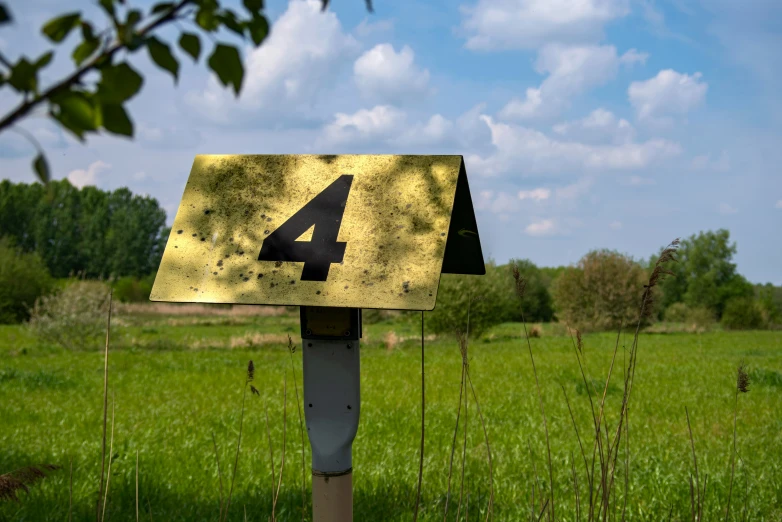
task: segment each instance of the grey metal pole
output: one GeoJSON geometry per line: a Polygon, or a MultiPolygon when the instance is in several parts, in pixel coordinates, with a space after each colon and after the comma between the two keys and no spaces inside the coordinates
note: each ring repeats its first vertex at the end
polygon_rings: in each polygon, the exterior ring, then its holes
{"type": "Polygon", "coordinates": [[[360,412],[360,364],[358,340],[321,340],[304,338],[303,343],[304,401],[306,425],[312,451],[313,522],[353,522],[352,486],[352,443],[357,432],[360,412]]]}

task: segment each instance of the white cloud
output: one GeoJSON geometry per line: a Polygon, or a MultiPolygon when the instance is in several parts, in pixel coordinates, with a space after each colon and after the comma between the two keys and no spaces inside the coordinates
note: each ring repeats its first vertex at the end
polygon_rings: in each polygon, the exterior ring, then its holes
{"type": "Polygon", "coordinates": [[[633,175],[623,180],[623,184],[633,186],[645,186],[654,185],[657,183],[654,179],[633,175]]]}
{"type": "Polygon", "coordinates": [[[245,53],[245,76],[239,103],[235,101],[233,91],[223,88],[212,75],[206,88],[202,93],[189,93],[187,100],[194,109],[206,118],[214,122],[235,124],[238,120],[250,121],[257,120],[261,111],[266,118],[284,116],[290,118],[307,117],[320,92],[339,74],[341,67],[356,56],[360,47],[354,37],[343,32],[340,22],[334,12],[321,12],[321,2],[314,0],[291,0],[286,11],[274,22],[269,36],[262,46],[245,53]]]}
{"type": "Polygon", "coordinates": [[[555,192],[557,200],[560,201],[574,200],[586,194],[595,182],[592,176],[584,176],[575,182],[565,186],[557,188],[555,192]]]}
{"type": "Polygon", "coordinates": [[[679,73],[671,69],[661,70],[655,77],[648,80],[631,83],[628,89],[629,100],[636,110],[639,119],[669,121],[670,115],[683,115],[696,107],[703,102],[709,85],[701,80],[702,75],[698,72],[691,75],[679,73]]]}
{"type": "Polygon", "coordinates": [[[71,184],[78,188],[82,188],[89,185],[96,185],[99,175],[111,167],[111,165],[106,163],[101,160],[97,160],[89,165],[86,170],[84,169],[79,169],[71,171],[67,176],[67,178],[71,184]]]}
{"type": "Polygon", "coordinates": [[[609,224],[609,228],[610,228],[613,230],[619,230],[622,228],[623,224],[619,221],[614,221],[609,224]]]}
{"type": "Polygon", "coordinates": [[[631,66],[637,63],[645,64],[649,56],[649,53],[638,52],[634,47],[623,54],[620,58],[620,63],[625,64],[631,66]]]}
{"type": "Polygon", "coordinates": [[[527,88],[524,99],[514,98],[500,111],[499,116],[504,119],[525,119],[555,114],[568,107],[571,98],[592,88],[606,83],[615,77],[620,64],[631,64],[641,56],[633,49],[621,57],[617,57],[617,49],[613,46],[549,44],[540,49],[535,66],[536,72],[548,75],[538,88],[527,88]]]}
{"type": "Polygon", "coordinates": [[[483,211],[488,211],[500,215],[504,215],[518,211],[520,207],[518,199],[506,192],[498,192],[490,190],[485,190],[480,192],[479,196],[476,202],[476,209],[483,211]]]}
{"type": "Polygon", "coordinates": [[[393,20],[380,20],[376,22],[370,22],[368,18],[364,18],[354,30],[354,33],[361,38],[365,38],[375,34],[388,32],[394,30],[394,25],[393,20]]]}
{"type": "Polygon", "coordinates": [[[622,17],[629,13],[628,0],[478,0],[477,5],[461,8],[463,18],[462,29],[468,36],[466,48],[479,50],[516,49],[530,49],[554,41],[567,43],[596,42],[602,37],[604,25],[612,20],[622,17]]]}
{"type": "Polygon", "coordinates": [[[551,190],[546,188],[537,188],[531,190],[525,191],[523,190],[518,192],[518,199],[522,200],[529,199],[537,201],[541,201],[549,199],[551,194],[551,190]]]}
{"type": "Polygon", "coordinates": [[[727,203],[721,203],[719,206],[719,210],[720,214],[726,215],[730,215],[738,213],[738,209],[734,207],[727,203]]]}
{"type": "Polygon", "coordinates": [[[490,117],[483,114],[482,118],[491,130],[494,151],[485,157],[475,154],[467,156],[468,167],[477,173],[486,176],[496,176],[508,173],[521,174],[529,172],[558,172],[575,169],[591,171],[612,170],[631,170],[645,167],[657,161],[677,155],[682,151],[678,144],[662,139],[653,139],[640,143],[625,143],[618,145],[589,145],[574,141],[561,141],[551,138],[540,131],[517,125],[496,122],[490,117]]]}
{"type": "Polygon", "coordinates": [[[775,208],[780,209],[782,209],[782,199],[781,199],[777,201],[775,205],[775,208]]]}
{"type": "Polygon", "coordinates": [[[135,172],[132,176],[132,179],[136,181],[140,181],[144,180],[148,178],[148,176],[145,171],[137,171],[139,172],[135,172]]]}
{"type": "Polygon", "coordinates": [[[362,95],[370,99],[378,99],[384,102],[398,102],[425,94],[429,91],[429,71],[421,69],[414,64],[415,54],[409,46],[404,46],[397,54],[391,44],[385,43],[376,46],[359,57],[354,64],[354,79],[362,95]]]}
{"type": "Polygon", "coordinates": [[[380,105],[370,109],[362,109],[353,114],[339,113],[335,115],[334,122],[326,126],[320,139],[320,145],[335,145],[371,141],[382,141],[400,133],[406,120],[406,113],[389,105],[380,105]]]}
{"type": "Polygon", "coordinates": [[[695,156],[691,162],[691,168],[694,170],[709,170],[721,172],[726,172],[730,170],[730,158],[726,151],[723,151],[716,160],[712,160],[710,154],[695,156]]]}
{"type": "Polygon", "coordinates": [[[635,129],[627,120],[618,118],[611,112],[602,108],[598,108],[581,120],[561,123],[554,126],[553,130],[556,134],[588,143],[601,143],[607,141],[618,144],[632,142],[635,135],[635,129]]]}
{"type": "Polygon", "coordinates": [[[537,237],[550,236],[561,233],[560,229],[553,219],[539,219],[534,221],[525,228],[526,234],[537,237]]]}

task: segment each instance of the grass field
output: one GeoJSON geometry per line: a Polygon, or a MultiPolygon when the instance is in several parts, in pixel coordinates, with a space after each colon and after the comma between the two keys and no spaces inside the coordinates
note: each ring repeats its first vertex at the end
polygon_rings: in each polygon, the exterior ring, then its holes
{"type": "MultiPolygon", "coordinates": [[[[160,521],[218,520],[220,488],[212,434],[217,442],[226,494],[235,455],[247,362],[254,360],[260,398],[248,393],[238,467],[229,520],[267,521],[271,512],[272,481],[263,402],[268,401],[275,464],[279,467],[283,440],[283,382],[287,375],[287,428],[284,475],[276,513],[279,520],[301,520],[302,447],[290,356],[284,344],[288,333],[298,339],[298,314],[260,315],[158,315],[141,308],[117,317],[109,363],[109,397],[116,410],[107,521],[135,521],[135,464],[139,454],[140,519],[160,521]]],[[[738,453],[730,519],[782,521],[782,332],[718,332],[701,334],[641,334],[635,384],[629,410],[629,475],[626,520],[669,520],[690,520],[690,474],[694,471],[684,406],[689,409],[701,483],[706,482],[704,520],[724,520],[728,489],[737,365],[744,360],[751,378],[750,391],[738,397],[737,443],[738,453]]],[[[55,347],[39,345],[22,326],[2,326],[0,334],[0,473],[38,462],[63,466],[14,502],[0,503],[0,520],[57,521],[69,520],[69,465],[73,463],[73,520],[94,520],[99,475],[102,420],[103,355],[99,350],[67,353],[55,347]]],[[[361,425],[353,447],[355,520],[413,520],[420,436],[420,323],[395,321],[366,325],[361,349],[362,379],[361,425]]],[[[521,324],[503,324],[469,347],[470,372],[491,441],[495,497],[494,520],[530,520],[530,496],[537,479],[545,492],[548,475],[544,430],[528,351],[520,336],[521,324]]],[[[569,397],[581,436],[588,442],[593,418],[570,338],[544,324],[542,338],[531,339],[551,436],[556,519],[576,520],[571,465],[574,461],[582,496],[586,496],[586,474],[562,388],[569,397]]],[[[461,376],[461,357],[455,338],[440,338],[426,343],[426,445],[420,520],[442,520],[461,376]]],[[[473,400],[469,400],[465,484],[470,520],[483,520],[488,501],[489,475],[484,438],[473,400]]],[[[602,381],[608,371],[616,335],[594,334],[583,337],[588,378],[602,381]]],[[[633,340],[630,333],[620,338],[617,367],[607,397],[608,427],[615,429],[622,393],[622,358],[633,340]]],[[[460,432],[448,519],[455,520],[461,474],[460,456],[462,440],[460,432]]],[[[624,506],[625,446],[616,472],[621,481],[611,505],[624,506]]],[[[306,512],[309,520],[309,444],[305,442],[306,512]]],[[[298,349],[293,357],[297,382],[301,387],[301,355],[298,349]]],[[[544,493],[536,486],[536,505],[544,493]]]]}

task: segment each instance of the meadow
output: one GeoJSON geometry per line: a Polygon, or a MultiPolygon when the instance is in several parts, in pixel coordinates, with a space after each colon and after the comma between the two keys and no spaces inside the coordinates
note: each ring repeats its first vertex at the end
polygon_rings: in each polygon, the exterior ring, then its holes
{"type": "MultiPolygon", "coordinates": [[[[246,399],[240,450],[228,520],[269,521],[276,482],[270,464],[269,432],[275,468],[279,469],[285,439],[283,476],[275,512],[278,521],[310,519],[309,446],[300,429],[297,396],[301,397],[301,353],[288,353],[287,336],[300,343],[298,312],[281,308],[181,308],[176,310],[150,306],[121,307],[113,324],[109,366],[109,432],[112,410],[115,418],[106,520],[136,521],[136,463],[140,520],[171,521],[217,520],[222,496],[227,497],[235,462],[242,401],[246,399]],[[257,397],[246,388],[247,361],[254,360],[257,397]],[[304,458],[305,492],[302,500],[302,454],[304,458]]],[[[738,394],[736,425],[737,459],[729,519],[782,521],[782,331],[722,332],[704,333],[640,333],[636,374],[629,409],[629,431],[619,451],[616,486],[607,516],[611,520],[691,520],[691,480],[695,472],[685,407],[689,414],[701,488],[704,520],[724,520],[730,480],[737,365],[745,362],[750,379],[749,392],[738,394]]],[[[43,462],[62,466],[14,501],[0,502],[0,521],[94,520],[99,478],[103,413],[103,354],[100,348],[75,352],[41,344],[22,326],[0,326],[0,473],[43,462]]],[[[354,520],[412,520],[417,484],[421,421],[420,315],[365,324],[361,348],[362,404],[360,428],[354,446],[354,520]]],[[[468,345],[469,369],[491,446],[494,520],[515,521],[538,517],[549,478],[544,428],[529,354],[521,323],[504,323],[468,345]]],[[[587,385],[602,390],[617,340],[617,334],[587,334],[582,338],[587,387],[580,372],[573,339],[558,325],[542,324],[540,337],[530,339],[548,422],[557,520],[585,520],[587,477],[565,394],[590,460],[593,424],[587,385]],[[577,516],[574,469],[581,505],[577,516]]],[[[426,340],[426,436],[420,520],[443,521],[463,359],[456,339],[448,336],[426,340]]],[[[456,520],[461,488],[460,519],[485,520],[491,484],[484,433],[471,392],[466,415],[463,409],[452,475],[448,520],[456,520]],[[465,421],[467,426],[463,489],[461,459],[465,421]]],[[[619,335],[616,367],[606,395],[606,425],[614,431],[622,398],[623,374],[633,332],[619,335]]]]}

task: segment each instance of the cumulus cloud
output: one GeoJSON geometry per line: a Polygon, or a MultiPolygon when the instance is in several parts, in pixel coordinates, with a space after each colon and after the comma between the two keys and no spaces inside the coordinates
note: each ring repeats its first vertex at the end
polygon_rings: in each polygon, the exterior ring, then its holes
{"type": "Polygon", "coordinates": [[[563,232],[556,222],[552,219],[537,219],[525,227],[525,233],[530,236],[541,237],[561,234],[563,232]]]}
{"type": "Polygon", "coordinates": [[[320,139],[320,145],[336,145],[350,143],[358,143],[372,141],[382,141],[400,133],[406,120],[406,113],[389,105],[380,105],[370,109],[362,109],[353,114],[337,113],[332,123],[326,126],[320,139]]]}
{"type": "Polygon", "coordinates": [[[551,190],[546,188],[535,188],[537,189],[527,190],[528,191],[523,190],[518,192],[518,199],[523,200],[528,199],[538,201],[548,200],[551,195],[551,190]]]}
{"type": "Polygon", "coordinates": [[[463,18],[462,29],[467,35],[466,48],[480,50],[517,49],[532,49],[553,41],[568,43],[595,42],[602,37],[604,25],[612,20],[622,17],[629,13],[628,0],[580,0],[576,2],[569,0],[479,0],[474,6],[461,8],[463,18]]]}
{"type": "Polygon", "coordinates": [[[638,60],[638,54],[634,49],[619,57],[614,46],[583,45],[579,46],[556,44],[547,45],[540,49],[535,66],[536,72],[548,75],[538,88],[527,88],[524,99],[514,98],[499,112],[499,117],[506,119],[527,119],[555,114],[568,107],[571,98],[592,88],[606,83],[615,77],[620,64],[632,63],[638,60]]]}
{"type": "Polygon", "coordinates": [[[394,25],[393,20],[381,20],[374,22],[370,22],[368,18],[364,18],[354,30],[354,33],[361,38],[366,38],[373,35],[381,33],[385,33],[394,30],[394,25]]]}
{"type": "Polygon", "coordinates": [[[354,64],[354,79],[362,95],[369,99],[378,99],[384,102],[397,103],[426,94],[429,90],[429,70],[422,69],[414,64],[415,54],[409,46],[404,46],[398,54],[391,44],[383,43],[376,46],[359,57],[354,64]]]}
{"type": "Polygon", "coordinates": [[[619,144],[632,142],[635,136],[635,129],[626,119],[616,117],[612,112],[602,108],[598,108],[582,119],[558,124],[553,127],[554,134],[588,143],[600,143],[609,142],[619,144]]]}
{"type": "Polygon", "coordinates": [[[631,66],[637,63],[645,64],[649,56],[649,53],[638,52],[634,47],[623,54],[620,58],[620,63],[631,66]]]}
{"type": "Polygon", "coordinates": [[[187,102],[202,116],[216,123],[233,123],[266,117],[306,118],[321,91],[338,75],[342,67],[354,59],[361,47],[352,35],[344,33],[336,14],[330,11],[322,12],[320,2],[316,0],[291,0],[287,9],[272,25],[271,33],[263,45],[245,53],[245,78],[239,102],[235,101],[233,92],[222,87],[213,75],[203,93],[188,93],[187,102]]]}
{"type": "Polygon", "coordinates": [[[730,215],[738,213],[738,209],[734,207],[727,203],[721,203],[719,206],[719,210],[720,214],[725,215],[730,215]]]}
{"type": "Polygon", "coordinates": [[[653,139],[640,143],[630,142],[617,145],[591,145],[575,141],[562,141],[552,138],[537,130],[513,124],[497,122],[484,114],[482,118],[491,130],[494,149],[491,154],[484,156],[474,154],[467,156],[468,166],[474,171],[485,176],[497,176],[512,172],[520,174],[526,173],[557,172],[576,169],[590,171],[617,170],[629,170],[643,168],[657,161],[678,155],[682,150],[678,144],[662,139],[653,139]]]}
{"type": "Polygon", "coordinates": [[[476,201],[476,209],[482,211],[487,211],[499,215],[505,215],[518,211],[520,207],[518,198],[507,192],[501,191],[485,190],[480,192],[476,201]]]}
{"type": "Polygon", "coordinates": [[[702,103],[704,99],[709,85],[701,80],[702,74],[697,72],[692,75],[677,72],[671,69],[665,69],[649,80],[634,82],[628,87],[628,97],[640,120],[655,120],[670,121],[671,116],[685,114],[702,103]]]}
{"type": "Polygon", "coordinates": [[[78,188],[82,188],[89,185],[96,185],[100,175],[111,167],[111,165],[106,163],[101,160],[97,160],[89,165],[86,169],[77,169],[70,172],[67,177],[71,184],[78,188]]]}
{"type": "Polygon", "coordinates": [[[709,171],[726,172],[730,170],[730,159],[727,152],[723,151],[717,159],[712,159],[710,154],[695,156],[691,162],[691,169],[698,171],[702,171],[706,170],[709,171]]]}

